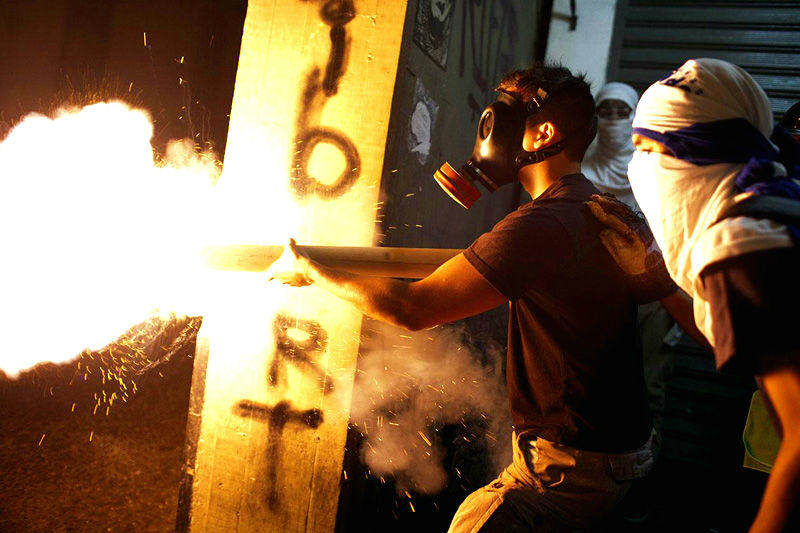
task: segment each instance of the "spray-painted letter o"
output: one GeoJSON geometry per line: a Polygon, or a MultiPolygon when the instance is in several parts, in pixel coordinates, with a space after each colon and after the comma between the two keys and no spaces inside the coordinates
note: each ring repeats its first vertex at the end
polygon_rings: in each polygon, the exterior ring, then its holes
{"type": "Polygon", "coordinates": [[[313,127],[303,131],[296,140],[298,147],[293,159],[292,187],[296,195],[300,198],[315,195],[324,199],[332,199],[340,196],[350,189],[360,176],[360,158],[356,147],[351,140],[342,133],[333,129],[322,127],[313,127]],[[308,163],[316,145],[322,142],[328,143],[337,147],[345,158],[345,168],[336,180],[330,184],[324,184],[308,174],[308,163]]]}

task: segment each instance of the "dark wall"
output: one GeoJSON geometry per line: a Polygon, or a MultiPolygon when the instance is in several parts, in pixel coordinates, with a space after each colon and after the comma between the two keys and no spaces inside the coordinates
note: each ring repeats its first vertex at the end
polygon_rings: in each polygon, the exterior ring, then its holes
{"type": "Polygon", "coordinates": [[[30,111],[41,107],[55,91],[58,84],[57,75],[61,55],[68,1],[64,0],[43,1],[35,0],[27,2],[11,0],[0,4],[0,121],[5,124],[30,111]]]}
{"type": "Polygon", "coordinates": [[[202,144],[210,142],[219,154],[223,153],[246,4],[245,0],[179,0],[167,2],[140,0],[34,0],[3,2],[0,8],[0,118],[6,128],[31,111],[48,112],[62,105],[82,104],[117,98],[146,109],[152,114],[155,128],[154,145],[161,148],[169,139],[190,137],[202,144]]]}
{"type": "Polygon", "coordinates": [[[477,121],[483,108],[494,99],[494,88],[504,72],[513,68],[528,66],[534,58],[539,2],[527,0],[496,0],[491,2],[471,0],[453,2],[454,10],[446,64],[444,68],[414,42],[414,28],[418,5],[428,5],[426,1],[409,0],[394,96],[382,185],[385,212],[382,243],[390,246],[465,247],[518,204],[518,188],[508,186],[492,194],[486,192],[470,211],[466,211],[443,193],[432,178],[434,172],[446,159],[458,168],[470,154],[474,143],[477,121]],[[431,137],[430,157],[422,164],[409,149],[408,138],[415,101],[415,87],[419,80],[438,107],[431,137]]]}

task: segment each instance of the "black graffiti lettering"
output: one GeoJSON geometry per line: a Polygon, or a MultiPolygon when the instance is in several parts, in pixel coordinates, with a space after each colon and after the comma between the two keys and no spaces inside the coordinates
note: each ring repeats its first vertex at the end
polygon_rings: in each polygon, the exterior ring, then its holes
{"type": "MultiPolygon", "coordinates": [[[[324,352],[327,347],[327,334],[318,322],[291,317],[284,314],[277,314],[273,322],[273,331],[275,342],[274,355],[267,374],[267,383],[273,386],[278,383],[281,369],[287,361],[301,365],[313,371],[323,383],[325,393],[333,391],[333,380],[320,369],[311,355],[324,352]]],[[[233,411],[238,416],[255,419],[267,423],[268,429],[266,448],[266,498],[269,506],[274,509],[278,503],[277,482],[277,473],[281,467],[280,461],[282,454],[282,433],[287,424],[294,423],[312,429],[318,428],[324,420],[323,412],[316,408],[301,410],[294,409],[288,400],[282,400],[271,406],[244,398],[236,404],[233,411]]]]}
{"type": "Polygon", "coordinates": [[[342,132],[333,128],[314,125],[318,122],[319,115],[327,100],[337,94],[340,81],[346,71],[349,55],[351,38],[345,26],[355,17],[356,11],[352,0],[327,0],[322,5],[319,12],[322,20],[330,26],[330,51],[324,74],[319,67],[312,68],[306,78],[301,96],[300,107],[296,122],[295,151],[292,159],[291,176],[291,187],[297,197],[301,199],[311,196],[329,200],[340,196],[350,189],[360,176],[360,159],[358,151],[353,142],[342,132]],[[315,148],[319,143],[327,143],[339,150],[345,159],[344,169],[336,179],[329,183],[324,183],[308,173],[308,165],[315,148]]]}
{"type": "Polygon", "coordinates": [[[280,467],[280,461],[282,449],[282,433],[287,424],[294,423],[313,429],[318,428],[324,420],[323,414],[319,409],[295,410],[289,401],[281,401],[272,406],[248,400],[242,400],[235,406],[234,411],[238,416],[254,419],[268,423],[266,454],[267,469],[266,474],[266,497],[268,505],[273,508],[278,504],[277,481],[277,473],[280,467]]]}
{"type": "Polygon", "coordinates": [[[320,10],[320,16],[331,28],[330,32],[331,48],[324,78],[323,88],[326,96],[333,96],[338,90],[339,81],[344,73],[350,46],[350,40],[345,27],[355,16],[355,10],[352,0],[329,0],[323,4],[320,10]]]}
{"type": "Polygon", "coordinates": [[[323,412],[316,408],[305,410],[296,410],[292,409],[291,402],[284,400],[279,402],[272,407],[256,402],[248,400],[241,400],[237,406],[238,416],[255,418],[269,423],[272,431],[280,431],[289,422],[295,422],[300,423],[312,429],[318,428],[324,420],[323,412]]]}
{"type": "Polygon", "coordinates": [[[466,0],[462,14],[461,45],[459,65],[459,76],[464,77],[467,54],[467,40],[469,41],[472,75],[478,90],[476,94],[469,93],[467,103],[475,119],[492,99],[493,84],[499,81],[499,76],[513,67],[513,55],[517,30],[517,15],[514,5],[508,0],[466,0]],[[476,9],[480,11],[476,17],[476,9]]]}
{"type": "MultiPolygon", "coordinates": [[[[273,322],[273,331],[275,342],[274,356],[267,373],[267,383],[273,386],[278,383],[281,369],[287,361],[311,370],[323,383],[324,393],[331,392],[334,387],[332,378],[320,369],[312,356],[323,352],[327,349],[328,339],[327,334],[317,321],[301,319],[278,313],[273,322]]],[[[273,406],[245,399],[240,401],[234,406],[233,413],[241,417],[251,418],[267,423],[269,428],[266,445],[266,498],[269,506],[274,509],[278,503],[277,482],[277,472],[281,469],[280,460],[282,453],[282,433],[287,424],[294,423],[310,429],[317,429],[324,420],[323,412],[316,408],[301,410],[294,409],[288,400],[281,400],[273,406]]]]}
{"type": "Polygon", "coordinates": [[[277,314],[273,322],[273,332],[275,339],[275,352],[267,376],[269,384],[274,386],[278,383],[280,371],[286,361],[302,366],[306,370],[311,371],[323,384],[323,389],[326,394],[333,391],[334,385],[333,379],[322,370],[311,355],[323,353],[327,347],[327,334],[318,322],[291,317],[283,314],[277,314]]]}
{"type": "MultiPolygon", "coordinates": [[[[312,195],[325,199],[332,199],[346,192],[360,176],[360,158],[354,143],[343,133],[333,128],[315,125],[327,100],[337,94],[340,81],[346,70],[351,40],[345,27],[356,15],[353,0],[300,0],[321,2],[320,17],[330,28],[330,51],[324,74],[316,67],[312,68],[306,77],[296,122],[295,152],[292,162],[291,185],[297,197],[302,198],[312,195]],[[320,142],[335,146],[343,155],[346,163],[345,169],[334,182],[326,185],[308,174],[308,163],[315,148],[320,142]]],[[[334,380],[321,369],[313,356],[324,352],[327,348],[327,334],[317,321],[289,317],[284,314],[277,314],[273,322],[273,332],[275,340],[275,351],[266,376],[269,385],[276,386],[287,361],[311,371],[322,381],[325,395],[334,389],[334,380]]],[[[324,422],[324,413],[319,409],[296,410],[288,400],[279,401],[273,406],[246,399],[240,401],[232,408],[235,415],[264,422],[268,425],[266,449],[266,496],[268,505],[273,509],[278,505],[277,479],[282,451],[282,433],[287,424],[294,423],[310,429],[317,429],[324,422]]]]}
{"type": "Polygon", "coordinates": [[[352,141],[340,131],[325,127],[313,127],[300,130],[300,134],[296,137],[295,142],[297,150],[294,155],[293,161],[291,185],[296,197],[303,198],[313,195],[323,199],[331,199],[339,197],[352,187],[359,177],[360,173],[360,160],[358,152],[352,141]],[[308,173],[308,164],[315,147],[320,143],[328,143],[339,149],[345,159],[345,167],[337,178],[330,184],[323,183],[308,173]]]}
{"type": "Polygon", "coordinates": [[[353,20],[356,13],[353,0],[325,0],[320,10],[320,16],[328,25],[335,26],[343,26],[353,20]]]}

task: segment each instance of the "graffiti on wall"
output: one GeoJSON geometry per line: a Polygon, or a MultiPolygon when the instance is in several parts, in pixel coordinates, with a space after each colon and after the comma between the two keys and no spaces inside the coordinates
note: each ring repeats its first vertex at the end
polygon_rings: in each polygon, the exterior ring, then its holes
{"type": "Polygon", "coordinates": [[[462,13],[462,20],[459,68],[459,76],[464,77],[468,65],[476,87],[467,95],[467,103],[475,120],[490,101],[494,100],[494,85],[505,72],[513,68],[517,31],[517,20],[518,14],[511,0],[465,0],[462,13]]]}
{"type": "Polygon", "coordinates": [[[455,0],[418,0],[414,28],[413,38],[415,43],[433,60],[442,68],[446,69],[455,0]]]}
{"type": "Polygon", "coordinates": [[[266,447],[266,476],[265,491],[267,504],[272,508],[276,507],[279,502],[277,487],[278,481],[277,477],[282,451],[282,433],[287,424],[298,424],[305,428],[316,429],[324,421],[323,414],[319,409],[298,410],[293,408],[291,402],[284,400],[279,402],[272,406],[248,400],[242,400],[235,406],[234,411],[238,416],[252,418],[264,422],[268,425],[268,431],[266,447]]]}
{"type": "Polygon", "coordinates": [[[349,190],[360,177],[360,158],[358,150],[350,138],[344,133],[334,128],[319,125],[319,116],[327,101],[337,94],[341,78],[346,73],[351,38],[346,27],[356,14],[353,0],[327,0],[321,3],[319,14],[324,23],[330,27],[330,51],[324,71],[317,66],[313,67],[306,76],[304,87],[301,92],[300,109],[296,121],[295,151],[292,160],[290,172],[291,189],[299,200],[314,196],[326,200],[337,198],[349,190]],[[309,162],[316,146],[322,143],[327,143],[340,151],[345,160],[345,165],[339,176],[331,182],[319,180],[309,173],[309,162]]]}
{"type": "Polygon", "coordinates": [[[410,152],[415,155],[420,164],[425,164],[430,153],[432,137],[439,106],[424,86],[419,78],[417,78],[414,95],[413,110],[408,128],[407,139],[407,145],[410,152]]]}
{"type": "Polygon", "coordinates": [[[287,362],[292,363],[306,372],[314,375],[322,385],[325,394],[334,391],[334,382],[319,366],[314,356],[324,353],[327,348],[327,334],[317,321],[300,319],[283,314],[278,314],[273,321],[273,332],[275,340],[275,352],[267,376],[270,385],[275,386],[279,381],[287,362]]]}

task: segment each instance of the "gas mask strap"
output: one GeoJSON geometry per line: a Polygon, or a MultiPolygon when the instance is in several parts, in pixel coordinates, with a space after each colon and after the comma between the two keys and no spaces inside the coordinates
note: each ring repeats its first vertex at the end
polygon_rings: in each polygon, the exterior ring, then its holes
{"type": "Polygon", "coordinates": [[[564,141],[562,140],[539,150],[533,151],[529,151],[521,150],[515,159],[516,164],[520,167],[532,164],[539,163],[544,160],[561,152],[564,148],[564,141]]]}
{"type": "MultiPolygon", "coordinates": [[[[521,148],[515,159],[518,168],[531,164],[539,163],[548,158],[561,152],[564,148],[564,140],[542,149],[534,151],[527,151],[521,148]]],[[[549,98],[552,91],[549,91],[540,86],[530,101],[522,105],[525,111],[526,116],[526,120],[540,112],[549,98]]],[[[562,84],[557,84],[557,88],[562,84]]]]}

